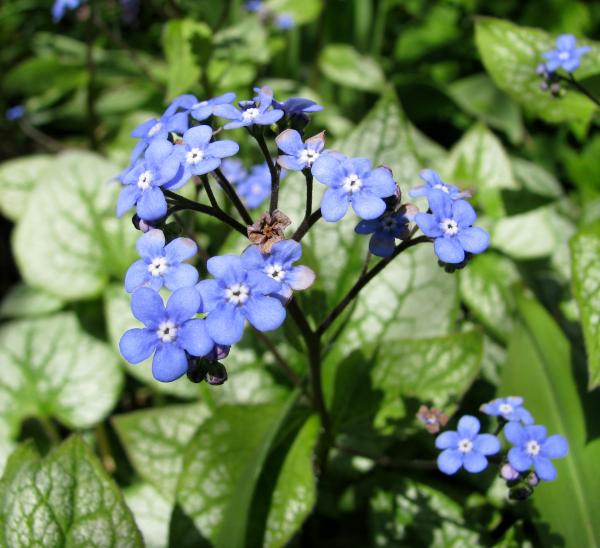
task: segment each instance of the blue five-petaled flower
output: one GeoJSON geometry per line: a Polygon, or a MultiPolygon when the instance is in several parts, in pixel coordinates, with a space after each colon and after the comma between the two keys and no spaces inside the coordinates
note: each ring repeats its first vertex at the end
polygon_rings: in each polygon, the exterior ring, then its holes
{"type": "Polygon", "coordinates": [[[314,163],[319,157],[323,151],[325,143],[324,138],[324,132],[319,133],[303,142],[299,132],[292,129],[287,129],[278,135],[275,139],[279,149],[285,153],[277,157],[278,164],[286,169],[299,171],[305,169],[310,169],[314,163]]]}
{"type": "Polygon", "coordinates": [[[550,459],[563,458],[568,452],[568,444],[565,438],[559,435],[553,435],[547,438],[546,427],[538,425],[531,425],[523,426],[516,422],[509,422],[504,429],[506,439],[515,446],[509,450],[508,459],[512,467],[520,472],[527,471],[533,466],[539,478],[546,481],[553,481],[557,476],[556,470],[550,459]]]}
{"type": "Polygon", "coordinates": [[[408,223],[413,220],[415,214],[418,210],[411,204],[406,204],[396,211],[387,211],[381,217],[371,220],[363,220],[359,222],[355,228],[355,232],[362,235],[372,234],[369,243],[369,251],[374,255],[381,257],[389,257],[394,253],[396,239],[404,239],[408,237],[410,233],[408,223]]]}
{"type": "Polygon", "coordinates": [[[186,181],[193,175],[202,175],[211,172],[219,167],[223,158],[235,155],[239,150],[239,146],[236,142],[231,140],[211,141],[213,131],[211,127],[207,125],[200,125],[189,129],[183,135],[183,143],[175,145],[174,151],[182,165],[184,171],[183,180],[186,181]]]}
{"type": "Polygon", "coordinates": [[[590,46],[576,47],[576,38],[570,34],[562,34],[556,40],[556,49],[547,52],[542,55],[547,60],[546,65],[547,70],[551,72],[555,71],[560,67],[570,73],[577,69],[580,65],[580,57],[591,50],[590,46]]]}
{"type": "Polygon", "coordinates": [[[157,229],[151,229],[140,237],[136,243],[136,247],[141,258],[132,264],[125,275],[125,289],[130,293],[143,286],[157,291],[164,285],[172,291],[176,290],[182,287],[192,287],[198,282],[198,271],[191,265],[182,262],[196,255],[197,247],[194,241],[188,238],[176,238],[165,246],[165,238],[163,232],[157,229]]]}
{"type": "Polygon", "coordinates": [[[439,190],[447,194],[452,199],[458,199],[466,197],[469,197],[469,193],[461,191],[458,187],[447,183],[443,181],[437,172],[431,169],[426,169],[421,171],[419,177],[426,183],[423,185],[412,189],[409,193],[410,197],[428,196],[432,190],[439,190]]]}
{"type": "Polygon", "coordinates": [[[248,271],[255,271],[265,274],[277,282],[280,288],[272,294],[285,302],[291,298],[293,290],[304,290],[311,286],[315,278],[315,273],[309,268],[305,266],[294,266],[293,263],[299,260],[302,254],[301,244],[293,240],[284,240],[274,244],[269,254],[263,254],[256,245],[250,246],[242,253],[241,257],[243,264],[248,271]]]}
{"type": "Polygon", "coordinates": [[[189,120],[186,112],[176,112],[168,110],[158,119],[151,119],[141,124],[132,131],[131,136],[140,138],[140,140],[133,149],[131,156],[131,161],[134,162],[149,146],[152,142],[166,140],[171,132],[182,134],[189,128],[189,120]]]}
{"type": "Polygon", "coordinates": [[[415,222],[426,236],[434,238],[434,250],[439,259],[446,263],[454,264],[463,262],[465,258],[465,252],[474,253],[480,253],[487,249],[489,242],[489,234],[481,228],[472,226],[476,219],[476,213],[470,204],[463,200],[453,200],[444,192],[438,189],[429,191],[428,198],[431,213],[416,213],[415,222]]]}
{"type": "Polygon", "coordinates": [[[479,434],[480,422],[474,416],[466,415],[459,420],[457,431],[447,431],[440,434],[436,439],[435,444],[437,448],[443,450],[438,457],[437,461],[438,467],[443,473],[451,475],[455,473],[463,466],[468,472],[478,473],[484,470],[488,464],[486,456],[493,455],[500,451],[500,441],[496,436],[489,434],[479,434]]]}
{"type": "Polygon", "coordinates": [[[497,398],[481,406],[481,411],[486,414],[492,416],[499,416],[508,421],[519,421],[525,425],[529,425],[533,424],[534,420],[530,412],[526,409],[523,406],[524,401],[522,397],[511,396],[504,398],[497,398]]]}
{"type": "Polygon", "coordinates": [[[321,205],[322,217],[329,222],[335,222],[344,217],[350,204],[358,216],[368,220],[377,218],[383,214],[386,208],[383,198],[391,196],[397,191],[390,169],[383,167],[372,169],[370,160],[366,158],[350,158],[337,154],[325,154],[318,157],[312,167],[312,172],[316,179],[329,187],[324,194],[321,205]]]}
{"type": "MultiPolygon", "coordinates": [[[[250,208],[257,208],[265,201],[270,194],[271,190],[271,175],[267,163],[254,165],[251,169],[249,175],[237,183],[237,190],[239,194],[250,208]]],[[[282,170],[279,177],[280,181],[286,176],[286,171],[282,170]]]]}
{"type": "Polygon", "coordinates": [[[164,382],[171,382],[185,374],[188,367],[188,359],[186,353],[200,358],[213,350],[214,343],[207,333],[205,320],[194,317],[201,308],[201,297],[195,288],[180,288],[171,295],[165,308],[163,301],[159,294],[150,288],[141,287],[132,294],[131,305],[133,315],[146,326],[128,330],[121,338],[119,345],[121,353],[129,363],[138,363],[148,358],[154,353],[152,372],[156,380],[164,382]]]}
{"type": "Polygon", "coordinates": [[[239,101],[240,110],[236,109],[232,104],[223,104],[215,106],[213,111],[215,115],[223,118],[234,120],[224,125],[224,129],[231,129],[255,125],[270,125],[276,122],[283,117],[284,113],[281,109],[271,109],[273,98],[273,92],[268,86],[264,86],[260,90],[257,101],[239,101]]]}
{"type": "Polygon", "coordinates": [[[186,94],[175,98],[165,112],[165,115],[170,116],[180,110],[190,114],[193,118],[199,121],[205,120],[214,114],[215,107],[219,105],[228,104],[232,102],[235,98],[235,93],[229,92],[222,95],[207,100],[199,101],[194,95],[186,94]]]}
{"type": "Polygon", "coordinates": [[[207,269],[214,279],[203,280],[196,286],[202,297],[204,311],[208,313],[206,320],[208,334],[216,343],[224,345],[232,345],[241,339],[246,318],[257,330],[268,331],[278,328],[285,319],[285,309],[279,300],[269,295],[276,293],[281,289],[281,284],[263,272],[255,271],[248,272],[241,258],[233,255],[211,257],[207,263],[207,269]]]}

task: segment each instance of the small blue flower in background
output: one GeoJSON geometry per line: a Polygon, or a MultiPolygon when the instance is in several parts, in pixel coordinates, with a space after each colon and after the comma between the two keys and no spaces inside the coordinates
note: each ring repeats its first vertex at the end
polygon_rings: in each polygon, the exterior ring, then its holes
{"type": "Polygon", "coordinates": [[[245,9],[250,12],[257,12],[261,10],[263,6],[261,5],[263,4],[262,0],[248,0],[244,5],[245,9]]]}
{"type": "Polygon", "coordinates": [[[281,30],[288,30],[292,29],[295,25],[294,19],[292,15],[285,13],[283,13],[276,16],[274,20],[275,27],[281,30]]]}
{"type": "Polygon", "coordinates": [[[434,251],[441,261],[452,264],[461,263],[465,258],[465,251],[471,253],[480,253],[487,249],[489,242],[489,234],[480,227],[471,227],[476,219],[476,213],[470,204],[463,200],[452,200],[447,194],[440,190],[431,190],[428,195],[429,207],[433,213],[416,213],[415,222],[426,236],[434,238],[434,251]]]}
{"type": "Polygon", "coordinates": [[[548,71],[552,72],[556,71],[559,67],[570,73],[577,69],[580,65],[580,57],[591,50],[590,46],[576,47],[576,37],[570,34],[562,34],[556,40],[556,45],[557,49],[549,51],[543,54],[544,58],[547,60],[546,67],[548,71]]]}
{"type": "Polygon", "coordinates": [[[201,281],[196,287],[202,297],[204,311],[209,313],[206,320],[208,334],[215,342],[225,345],[232,345],[241,339],[246,319],[259,331],[268,331],[278,328],[285,320],[285,309],[279,300],[270,296],[280,290],[280,283],[261,272],[256,271],[248,272],[239,256],[225,255],[210,258],[207,263],[207,270],[216,278],[201,281]]]}
{"type": "Polygon", "coordinates": [[[522,397],[513,397],[499,398],[493,400],[481,406],[480,410],[484,413],[491,416],[499,416],[508,421],[519,421],[525,425],[530,425],[534,423],[534,419],[529,411],[523,407],[524,401],[522,397]]]}
{"type": "Polygon", "coordinates": [[[5,116],[7,120],[12,121],[17,120],[23,117],[26,113],[26,108],[22,105],[16,105],[6,110],[5,116]]]}
{"type": "MultiPolygon", "coordinates": [[[[253,209],[258,207],[269,197],[271,190],[271,177],[268,165],[265,163],[256,165],[251,168],[250,173],[246,178],[237,184],[237,190],[240,195],[248,206],[253,209]]],[[[286,173],[283,169],[280,174],[280,181],[285,177],[286,173]]]]}
{"type": "Polygon", "coordinates": [[[235,184],[239,183],[248,176],[248,174],[241,160],[237,159],[224,159],[222,162],[220,167],[221,171],[230,183],[235,184]]]}
{"type": "Polygon", "coordinates": [[[200,357],[212,351],[214,343],[206,332],[205,320],[194,317],[201,307],[201,297],[195,288],[181,288],[174,292],[169,299],[165,309],[161,296],[150,288],[140,288],[132,294],[131,305],[133,315],[146,326],[128,330],[121,338],[119,345],[121,353],[127,361],[134,364],[143,361],[155,353],[152,365],[152,372],[155,379],[162,382],[171,382],[185,374],[188,367],[188,360],[186,352],[193,356],[200,357]]]}
{"type": "Polygon", "coordinates": [[[240,101],[239,103],[241,110],[236,109],[233,105],[227,104],[216,105],[214,108],[214,115],[231,120],[234,120],[224,125],[224,129],[231,129],[255,125],[270,125],[278,121],[284,114],[282,110],[276,109],[269,110],[272,105],[273,97],[273,92],[268,86],[264,86],[260,89],[258,101],[240,101]]]}
{"type": "Polygon", "coordinates": [[[281,103],[274,101],[272,102],[276,108],[283,110],[285,114],[289,115],[308,114],[321,111],[325,108],[324,107],[309,99],[298,97],[292,97],[281,103]]]}
{"type": "Polygon", "coordinates": [[[486,456],[493,455],[500,451],[500,441],[496,436],[489,434],[479,434],[480,426],[479,420],[472,416],[466,415],[459,420],[457,431],[447,431],[440,434],[436,439],[435,444],[437,448],[443,450],[438,457],[437,461],[438,467],[443,473],[450,475],[454,474],[463,466],[468,472],[478,473],[484,470],[488,464],[486,456]]]}
{"type": "Polygon", "coordinates": [[[244,267],[249,271],[259,271],[279,283],[279,289],[272,294],[279,296],[284,303],[291,298],[293,290],[305,290],[313,284],[316,274],[309,268],[305,266],[294,266],[293,263],[299,260],[302,254],[301,244],[292,240],[284,240],[274,244],[270,253],[262,254],[257,245],[251,245],[242,253],[241,257],[244,267]]]}
{"type": "Polygon", "coordinates": [[[355,232],[362,235],[372,234],[369,243],[369,251],[374,255],[381,257],[389,257],[394,253],[396,239],[405,239],[411,234],[407,224],[412,221],[418,210],[413,204],[407,204],[400,207],[398,211],[389,211],[384,213],[381,217],[371,220],[363,220],[359,222],[355,228],[355,232]]]}
{"type": "Polygon", "coordinates": [[[425,185],[412,189],[409,193],[410,197],[428,196],[431,191],[436,189],[445,192],[450,198],[455,199],[470,197],[469,192],[462,192],[455,186],[444,182],[436,171],[429,169],[425,169],[420,172],[420,178],[425,181],[425,185]]]}
{"type": "Polygon", "coordinates": [[[217,105],[230,104],[236,97],[235,93],[231,92],[203,101],[199,101],[194,95],[188,94],[177,97],[166,110],[165,114],[170,115],[174,114],[179,109],[190,114],[195,120],[202,121],[214,114],[214,110],[217,105]]]}
{"type": "Polygon", "coordinates": [[[278,135],[275,139],[279,149],[286,154],[278,156],[277,162],[284,168],[297,171],[310,168],[319,157],[325,147],[324,131],[308,139],[303,143],[301,135],[298,131],[291,129],[287,129],[278,135]]]}
{"type": "Polygon", "coordinates": [[[329,222],[335,222],[344,217],[350,204],[358,216],[368,220],[377,218],[383,214],[386,208],[383,198],[391,196],[396,192],[396,186],[390,170],[384,167],[380,167],[372,170],[370,160],[365,158],[349,158],[336,154],[326,154],[321,156],[313,163],[312,172],[318,181],[330,187],[325,191],[321,205],[321,211],[324,219],[329,222]]]}
{"type": "Polygon", "coordinates": [[[191,265],[182,262],[196,255],[197,247],[194,241],[188,238],[176,238],[165,246],[165,237],[161,230],[151,229],[140,237],[136,243],[136,247],[141,259],[133,263],[128,270],[125,277],[125,289],[131,293],[140,287],[145,286],[157,291],[164,285],[172,291],[185,287],[193,287],[198,281],[198,271],[191,265]]]}
{"type": "Polygon", "coordinates": [[[187,181],[192,175],[202,175],[217,169],[221,164],[221,159],[225,157],[235,155],[239,150],[239,145],[235,142],[231,140],[214,141],[210,142],[213,135],[213,131],[211,127],[207,125],[201,125],[189,129],[183,135],[183,143],[175,145],[175,153],[182,165],[184,170],[183,180],[187,181]]]}
{"type": "Polygon", "coordinates": [[[67,10],[73,10],[78,8],[81,4],[81,0],[55,0],[52,9],[52,16],[55,23],[59,22],[63,17],[67,10]]]}
{"type": "Polygon", "coordinates": [[[173,152],[174,146],[168,141],[153,141],[146,152],[144,158],[140,160],[120,176],[121,181],[125,185],[119,196],[117,204],[117,216],[121,216],[128,210],[135,205],[137,206],[137,213],[140,218],[149,221],[157,220],[165,216],[167,209],[166,201],[162,192],[159,187],[172,188],[178,188],[187,181],[182,179],[183,173],[179,160],[173,152]]]}
{"type": "Polygon", "coordinates": [[[563,458],[568,452],[568,444],[565,438],[559,435],[554,435],[547,437],[545,426],[535,425],[523,426],[516,422],[509,422],[504,429],[506,439],[515,446],[508,452],[508,459],[512,467],[520,472],[527,471],[533,466],[538,477],[546,481],[553,481],[556,477],[556,470],[550,459],[563,458]]]}
{"type": "Polygon", "coordinates": [[[166,113],[159,119],[151,119],[141,124],[132,131],[131,136],[136,137],[141,139],[134,148],[131,157],[132,162],[136,160],[146,149],[153,141],[164,141],[169,137],[169,133],[172,132],[182,134],[189,128],[189,120],[186,112],[172,113],[166,113]]]}

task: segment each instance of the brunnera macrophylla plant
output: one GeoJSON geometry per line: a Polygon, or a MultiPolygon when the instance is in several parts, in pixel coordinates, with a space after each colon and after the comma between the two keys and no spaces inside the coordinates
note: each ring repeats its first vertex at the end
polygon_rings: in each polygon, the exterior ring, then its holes
{"type": "MultiPolygon", "coordinates": [[[[119,216],[135,208],[134,224],[142,233],[136,245],[140,258],[131,265],[125,277],[125,288],[131,295],[132,313],[144,326],[127,331],[120,340],[120,352],[133,365],[153,356],[152,371],[157,382],[171,382],[185,375],[192,381],[220,385],[228,378],[221,360],[234,351],[247,326],[264,333],[280,328],[289,315],[303,337],[307,352],[311,399],[327,432],[330,426],[320,381],[321,338],[368,283],[377,283],[377,274],[406,250],[416,245],[431,244],[440,265],[450,272],[466,266],[471,256],[485,251],[489,244],[489,233],[476,225],[477,215],[466,194],[429,168],[421,172],[422,184],[415,184],[409,195],[425,197],[429,206],[423,211],[403,200],[403,195],[389,167],[373,165],[369,158],[349,157],[327,147],[324,132],[309,131],[310,115],[323,107],[303,97],[277,101],[269,87],[256,88],[256,97],[233,104],[233,92],[203,101],[189,94],[177,97],[159,118],[149,120],[132,131],[138,141],[133,150],[130,166],[118,176],[123,186],[116,207],[119,216]],[[315,273],[302,263],[303,239],[316,223],[336,223],[348,215],[357,217],[356,236],[369,235],[369,252],[380,259],[375,266],[356,273],[356,283],[318,326],[312,328],[293,292],[309,290],[315,281],[315,273]],[[206,259],[208,277],[201,279],[198,270],[186,262],[197,253],[197,244],[188,237],[174,237],[164,228],[171,217],[184,210],[218,219],[226,230],[234,230],[247,239],[247,247],[240,255],[226,254],[206,259]],[[304,217],[296,227],[279,207],[279,192],[300,192],[298,188],[282,184],[286,172],[300,172],[306,181],[304,217]],[[265,161],[247,169],[236,157],[240,147],[226,132],[243,127],[259,148],[265,161]],[[315,182],[324,188],[320,207],[313,207],[315,182]],[[176,193],[186,185],[194,186],[196,201],[176,193]],[[222,208],[212,189],[217,184],[230,204],[222,208]],[[165,288],[172,293],[165,302],[158,292],[165,288]],[[205,202],[198,200],[204,192],[205,202]]],[[[546,436],[544,428],[533,425],[519,398],[509,398],[506,404],[488,404],[486,413],[500,416],[507,440],[514,444],[501,468],[515,472],[506,480],[519,487],[533,465],[537,479],[555,479],[550,459],[566,455],[566,441],[546,436]]],[[[437,463],[441,471],[451,475],[463,467],[469,472],[480,473],[500,450],[499,434],[479,434],[479,420],[468,416],[459,420],[457,432],[444,431],[435,442],[443,450],[437,463]]],[[[439,410],[419,417],[433,434],[446,424],[439,410]]]]}

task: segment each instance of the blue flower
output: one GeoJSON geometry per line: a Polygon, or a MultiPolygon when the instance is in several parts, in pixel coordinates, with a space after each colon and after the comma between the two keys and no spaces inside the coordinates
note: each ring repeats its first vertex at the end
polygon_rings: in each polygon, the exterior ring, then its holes
{"type": "MultiPolygon", "coordinates": [[[[278,102],[274,97],[271,104],[277,109],[283,110],[286,115],[293,115],[308,114],[321,111],[325,108],[324,107],[311,100],[300,97],[291,97],[283,102],[278,102]]],[[[255,93],[260,93],[261,88],[254,88],[255,93]]],[[[258,95],[254,97],[254,101],[258,101],[259,97],[258,95]]]]}
{"type": "Polygon", "coordinates": [[[280,283],[261,272],[247,271],[241,258],[233,255],[224,255],[210,258],[207,263],[207,269],[216,279],[203,280],[196,286],[202,298],[207,316],[206,321],[208,334],[216,343],[224,345],[232,345],[241,339],[246,319],[259,331],[268,331],[278,328],[285,319],[285,309],[280,301],[270,295],[280,290],[280,283]]]}
{"type": "Polygon", "coordinates": [[[125,289],[131,293],[140,287],[145,286],[157,291],[164,285],[172,291],[176,290],[182,287],[193,287],[198,281],[198,272],[191,264],[181,263],[196,254],[197,247],[194,241],[188,238],[176,238],[165,246],[165,238],[162,230],[152,229],[141,236],[136,243],[136,247],[141,258],[132,264],[125,275],[125,289]]]}
{"type": "Polygon", "coordinates": [[[193,95],[189,94],[178,96],[165,111],[165,115],[172,115],[180,109],[185,112],[190,114],[195,120],[202,121],[214,114],[215,107],[218,105],[229,104],[235,99],[235,93],[231,92],[215,97],[208,100],[200,101],[193,95]]]}
{"type": "Polygon", "coordinates": [[[173,152],[173,146],[169,141],[154,141],[146,152],[144,158],[140,160],[120,176],[122,182],[125,186],[119,196],[117,206],[117,216],[121,216],[133,206],[137,204],[137,213],[140,218],[149,221],[157,220],[165,216],[167,211],[167,204],[160,187],[171,188],[175,189],[185,183],[185,179],[182,180],[183,170],[177,157],[173,152]]]}
{"type": "Polygon", "coordinates": [[[248,0],[244,5],[245,9],[250,12],[256,12],[260,11],[263,7],[262,4],[263,4],[262,0],[248,0]]]}
{"type": "Polygon", "coordinates": [[[283,167],[290,170],[301,170],[311,168],[313,164],[321,154],[325,145],[324,132],[319,133],[303,142],[299,132],[293,129],[287,129],[281,133],[275,138],[279,149],[286,154],[278,156],[277,162],[283,167]]]}
{"type": "Polygon", "coordinates": [[[559,435],[554,435],[547,437],[545,426],[535,425],[523,426],[516,422],[509,422],[504,429],[507,440],[515,446],[509,450],[508,459],[512,467],[520,472],[528,471],[532,465],[540,479],[550,482],[556,478],[556,470],[550,459],[563,458],[568,452],[568,444],[565,438],[559,435]]]}
{"type": "Polygon", "coordinates": [[[437,172],[431,169],[425,169],[420,172],[420,176],[425,182],[425,184],[410,191],[409,193],[410,197],[428,196],[431,191],[435,189],[445,192],[450,198],[455,199],[470,197],[469,192],[461,192],[456,186],[446,183],[442,180],[437,172]]]}
{"type": "MultiPolygon", "coordinates": [[[[271,190],[271,177],[268,165],[265,163],[256,165],[252,167],[249,176],[236,185],[239,194],[250,208],[257,208],[269,197],[271,190]]],[[[286,173],[283,169],[280,174],[280,181],[285,177],[286,173]]]]}
{"type": "Polygon", "coordinates": [[[133,315],[146,326],[128,330],[121,338],[119,345],[121,353],[127,361],[134,364],[143,361],[155,353],[152,365],[152,372],[155,379],[162,382],[171,382],[185,374],[188,367],[188,359],[186,353],[198,357],[206,355],[213,349],[214,343],[207,333],[205,320],[194,317],[201,307],[201,297],[195,288],[181,288],[174,292],[169,299],[165,309],[161,296],[150,288],[140,288],[132,294],[131,305],[133,315]]]}
{"type": "Polygon", "coordinates": [[[363,235],[368,234],[372,234],[369,243],[369,251],[374,255],[381,257],[388,257],[393,254],[395,247],[395,239],[406,239],[410,233],[408,223],[413,220],[414,216],[418,210],[411,204],[405,204],[397,211],[389,211],[385,213],[377,219],[360,221],[355,228],[355,232],[363,235]]]}
{"type": "Polygon", "coordinates": [[[396,191],[396,185],[389,169],[382,167],[371,170],[371,161],[365,158],[347,158],[341,155],[333,154],[320,155],[313,165],[312,172],[318,181],[330,187],[325,191],[321,205],[321,211],[325,221],[334,222],[344,217],[350,203],[358,216],[368,220],[377,218],[383,214],[386,208],[383,198],[393,195],[396,191]]]}
{"type": "Polygon", "coordinates": [[[256,245],[249,246],[241,255],[243,265],[249,272],[257,271],[267,275],[278,283],[279,289],[273,293],[285,302],[291,298],[293,290],[305,290],[313,284],[316,274],[309,268],[305,266],[294,266],[293,263],[299,260],[302,254],[301,244],[293,240],[284,240],[273,244],[270,253],[263,254],[256,245]]]}
{"type": "Polygon", "coordinates": [[[489,242],[489,234],[481,228],[472,226],[476,219],[476,213],[470,204],[463,200],[452,200],[447,194],[440,190],[433,190],[428,194],[429,206],[433,213],[416,213],[415,222],[427,237],[435,238],[434,247],[435,252],[441,261],[452,264],[461,263],[465,258],[465,251],[471,253],[480,253],[487,249],[489,242]]]}
{"type": "Polygon", "coordinates": [[[174,132],[182,135],[189,127],[189,120],[186,112],[179,112],[177,113],[167,110],[160,119],[151,119],[141,124],[132,131],[131,136],[136,137],[141,139],[134,148],[131,157],[133,163],[146,149],[153,141],[165,141],[169,136],[170,132],[174,132]]]}
{"type": "Polygon", "coordinates": [[[223,174],[228,181],[234,185],[240,182],[246,178],[248,174],[241,160],[237,159],[224,159],[221,164],[220,168],[223,174]]]}
{"type": "Polygon", "coordinates": [[[52,13],[53,21],[56,23],[62,19],[64,15],[67,10],[73,10],[79,7],[81,3],[81,0],[55,0],[52,9],[52,13]]]}
{"type": "Polygon", "coordinates": [[[274,21],[275,27],[281,30],[290,30],[295,26],[295,22],[293,16],[287,13],[283,13],[276,16],[274,21]]]}
{"type": "Polygon", "coordinates": [[[199,125],[186,131],[183,136],[183,143],[175,145],[175,153],[182,165],[184,170],[183,180],[187,181],[192,175],[202,175],[217,169],[221,164],[221,159],[225,157],[235,155],[239,150],[239,145],[232,140],[212,141],[213,131],[211,127],[207,125],[199,125]]]}
{"type": "Polygon", "coordinates": [[[455,473],[463,466],[468,472],[478,473],[484,470],[488,464],[486,456],[497,454],[500,450],[500,441],[496,436],[489,434],[479,434],[480,426],[478,419],[472,416],[466,415],[459,420],[457,431],[445,431],[436,438],[435,444],[438,449],[443,449],[437,460],[438,468],[444,473],[450,475],[455,473]]]}
{"type": "Polygon", "coordinates": [[[22,118],[26,113],[26,108],[22,105],[16,105],[6,110],[5,116],[7,120],[12,121],[22,118]]]}
{"type": "Polygon", "coordinates": [[[523,407],[523,397],[514,397],[498,398],[493,400],[481,406],[480,410],[484,413],[491,416],[500,416],[508,421],[514,421],[521,422],[525,425],[529,425],[533,424],[534,420],[530,412],[523,407]]]}
{"type": "Polygon", "coordinates": [[[282,110],[276,109],[269,110],[272,105],[273,95],[271,88],[264,86],[260,90],[258,101],[239,101],[240,110],[236,109],[233,105],[227,104],[218,105],[214,107],[214,114],[223,118],[234,120],[224,125],[224,129],[231,129],[255,125],[270,125],[278,121],[284,114],[282,110]]]}
{"type": "Polygon", "coordinates": [[[554,72],[560,67],[570,73],[577,69],[580,65],[580,57],[591,50],[590,46],[576,47],[576,38],[570,34],[562,34],[556,40],[556,45],[557,49],[549,51],[543,54],[544,58],[547,59],[546,66],[549,72],[554,72]]]}

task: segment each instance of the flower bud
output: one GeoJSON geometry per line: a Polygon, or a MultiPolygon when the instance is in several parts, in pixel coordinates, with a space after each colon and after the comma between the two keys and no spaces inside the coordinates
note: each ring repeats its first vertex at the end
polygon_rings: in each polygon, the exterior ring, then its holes
{"type": "Polygon", "coordinates": [[[534,472],[530,472],[530,473],[527,477],[527,481],[530,486],[534,487],[538,485],[540,481],[540,480],[536,473],[534,472]]]}
{"type": "Polygon", "coordinates": [[[533,493],[533,491],[530,487],[526,486],[520,486],[514,487],[509,491],[509,499],[519,501],[524,501],[528,499],[533,493]]]}
{"type": "Polygon", "coordinates": [[[502,465],[500,470],[500,474],[502,478],[508,481],[513,481],[519,478],[519,472],[512,467],[508,462],[502,465]]]}
{"type": "Polygon", "coordinates": [[[217,361],[209,363],[205,377],[206,382],[211,385],[222,385],[226,381],[228,377],[226,369],[224,365],[217,361]]]}

